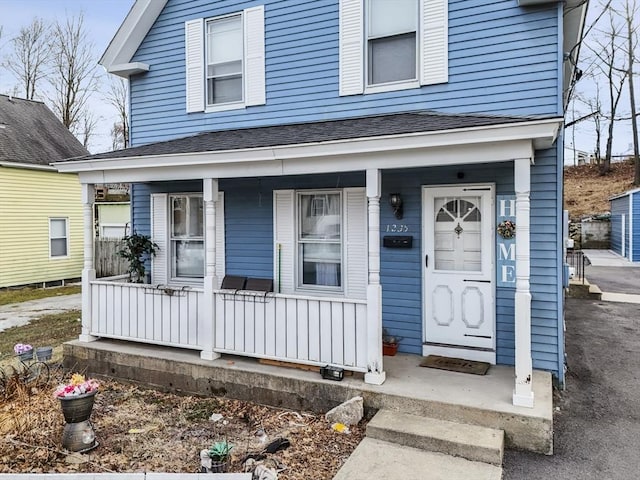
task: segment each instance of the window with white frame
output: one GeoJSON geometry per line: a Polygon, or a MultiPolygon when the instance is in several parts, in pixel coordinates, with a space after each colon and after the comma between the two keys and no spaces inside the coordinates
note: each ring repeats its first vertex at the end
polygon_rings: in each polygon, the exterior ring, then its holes
{"type": "Polygon", "coordinates": [[[185,21],[185,40],[186,108],[187,112],[214,112],[224,110],[236,109],[266,104],[264,6],[260,5],[227,15],[185,21]]]}
{"type": "Polygon", "coordinates": [[[372,94],[438,84],[448,82],[448,0],[341,0],[339,4],[339,95],[372,94]]]}
{"type": "Polygon", "coordinates": [[[366,18],[366,32],[367,44],[366,48],[367,78],[367,85],[377,85],[395,82],[417,80],[418,22],[418,0],[367,0],[366,18]]]}
{"type": "Polygon", "coordinates": [[[240,14],[219,18],[206,20],[206,77],[207,105],[216,105],[243,101],[243,79],[244,49],[242,15],[240,14]]]}
{"type": "Polygon", "coordinates": [[[364,187],[349,187],[340,189],[274,190],[274,197],[274,285],[277,293],[335,296],[362,299],[366,297],[367,274],[367,202],[364,187]]]}
{"type": "Polygon", "coordinates": [[[176,279],[183,278],[191,278],[198,279],[204,277],[204,231],[203,200],[202,195],[186,194],[184,195],[173,195],[169,196],[170,212],[170,236],[171,260],[171,277],[176,279]]]}
{"type": "Polygon", "coordinates": [[[68,218],[50,218],[49,221],[50,257],[54,258],[59,257],[68,257],[68,218]]]}
{"type": "Polygon", "coordinates": [[[297,239],[298,247],[298,288],[318,288],[330,290],[341,290],[343,285],[342,276],[342,201],[340,192],[310,192],[308,193],[298,193],[297,201],[298,211],[297,239]]]}

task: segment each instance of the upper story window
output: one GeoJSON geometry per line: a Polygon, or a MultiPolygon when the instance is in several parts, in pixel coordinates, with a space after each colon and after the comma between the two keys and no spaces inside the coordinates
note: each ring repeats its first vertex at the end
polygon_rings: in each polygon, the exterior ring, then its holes
{"type": "Polygon", "coordinates": [[[448,0],[341,0],[339,10],[340,15],[339,30],[339,92],[340,96],[384,92],[424,86],[448,82],[448,0]]]}
{"type": "Polygon", "coordinates": [[[206,21],[206,56],[207,60],[206,73],[207,105],[214,105],[243,101],[243,78],[244,48],[242,15],[236,15],[206,21]]]}
{"type": "Polygon", "coordinates": [[[367,81],[367,85],[377,85],[393,82],[417,80],[418,22],[418,0],[395,0],[391,2],[387,0],[367,0],[367,81]]]}
{"type": "Polygon", "coordinates": [[[200,18],[185,22],[185,38],[186,108],[187,112],[212,112],[243,108],[254,105],[266,104],[264,20],[264,6],[258,6],[223,16],[200,18]]]}

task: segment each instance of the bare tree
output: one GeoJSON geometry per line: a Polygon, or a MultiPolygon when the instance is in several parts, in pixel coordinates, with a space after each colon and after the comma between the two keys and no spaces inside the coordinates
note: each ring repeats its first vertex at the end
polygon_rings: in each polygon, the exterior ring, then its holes
{"type": "Polygon", "coordinates": [[[18,35],[11,40],[13,50],[5,59],[4,66],[14,74],[24,89],[25,98],[32,100],[36,96],[38,83],[47,74],[47,63],[51,54],[50,45],[50,27],[42,20],[35,17],[27,27],[22,27],[18,35]]]}
{"type": "Polygon", "coordinates": [[[93,44],[88,40],[84,25],[84,17],[81,13],[78,17],[68,17],[64,23],[56,23],[52,30],[52,73],[50,80],[53,90],[50,100],[54,111],[68,129],[82,138],[87,130],[83,119],[89,98],[97,90],[99,82],[96,59],[93,53],[93,44]]]}
{"type": "Polygon", "coordinates": [[[84,110],[81,114],[75,134],[81,142],[85,148],[89,149],[91,138],[94,136],[96,127],[97,127],[99,118],[96,117],[93,112],[88,110],[84,110]]]}
{"type": "Polygon", "coordinates": [[[594,45],[588,47],[597,60],[595,66],[607,79],[609,110],[607,117],[608,121],[607,137],[605,155],[601,167],[601,174],[607,174],[611,169],[611,164],[614,130],[616,119],[616,113],[628,72],[626,64],[626,58],[620,58],[620,52],[622,51],[621,36],[622,27],[616,21],[616,16],[613,10],[607,5],[607,14],[608,24],[606,30],[599,30],[601,36],[594,41],[594,45]]]}
{"type": "Polygon", "coordinates": [[[111,82],[110,90],[107,95],[106,100],[117,110],[118,119],[114,124],[111,130],[112,142],[112,146],[114,150],[125,148],[129,147],[129,128],[128,105],[128,83],[123,79],[119,78],[111,82]]]}
{"type": "Polygon", "coordinates": [[[637,19],[640,14],[635,0],[631,4],[630,0],[626,0],[625,9],[623,13],[623,18],[627,28],[626,32],[628,63],[628,69],[627,73],[629,90],[629,97],[631,116],[631,121],[633,136],[634,158],[635,171],[634,180],[634,185],[640,185],[640,151],[638,133],[637,116],[635,102],[634,79],[634,65],[638,61],[633,52],[637,52],[638,44],[638,35],[637,24],[634,24],[634,18],[637,19]]]}

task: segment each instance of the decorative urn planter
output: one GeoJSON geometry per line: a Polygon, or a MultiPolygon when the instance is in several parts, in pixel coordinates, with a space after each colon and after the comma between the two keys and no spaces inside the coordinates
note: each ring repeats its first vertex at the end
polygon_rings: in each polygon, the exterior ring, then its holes
{"type": "Polygon", "coordinates": [[[95,434],[92,426],[89,420],[94,403],[97,390],[80,395],[71,397],[59,397],[66,424],[63,431],[62,442],[63,448],[75,452],[85,452],[97,447],[98,443],[95,439],[95,434]]]}

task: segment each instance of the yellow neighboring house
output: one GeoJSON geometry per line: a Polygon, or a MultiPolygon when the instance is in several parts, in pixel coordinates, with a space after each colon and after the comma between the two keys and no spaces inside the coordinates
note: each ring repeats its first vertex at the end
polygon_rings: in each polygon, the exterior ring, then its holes
{"type": "Polygon", "coordinates": [[[0,95],[0,288],[30,284],[49,285],[62,284],[66,280],[80,278],[83,261],[83,222],[80,184],[76,174],[62,174],[48,164],[52,162],[84,155],[89,153],[43,103],[0,95]]]}

